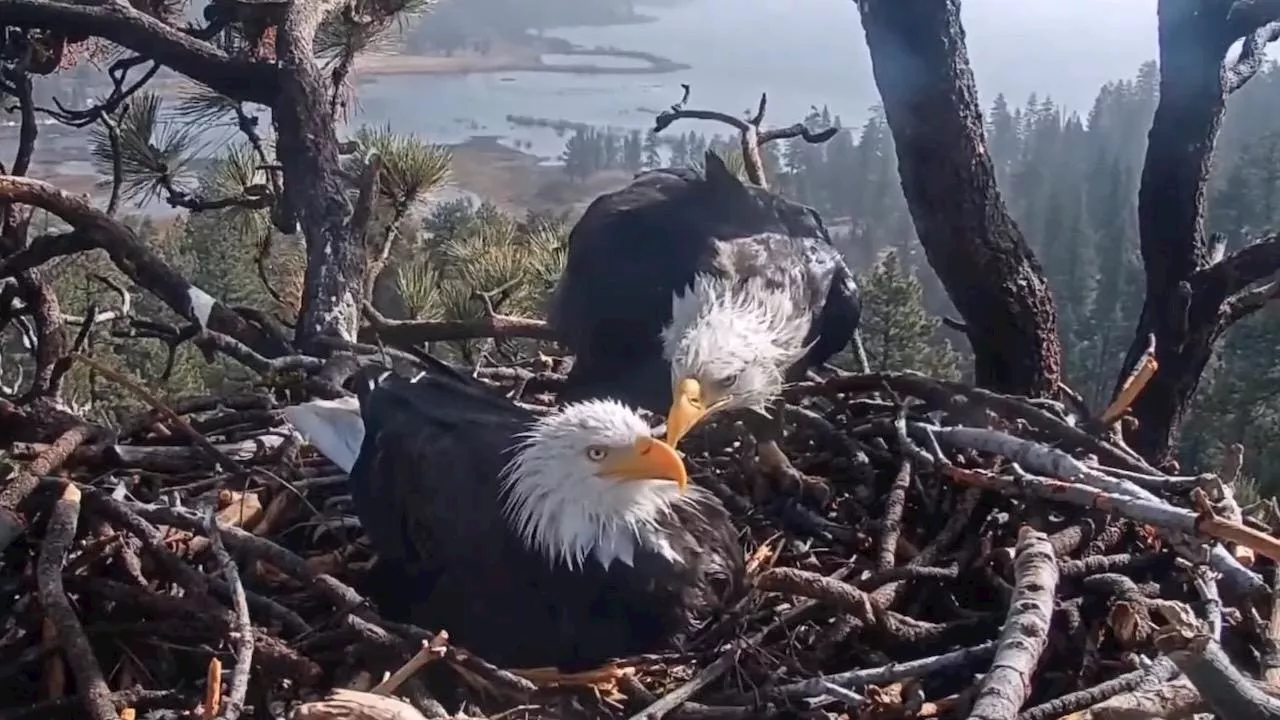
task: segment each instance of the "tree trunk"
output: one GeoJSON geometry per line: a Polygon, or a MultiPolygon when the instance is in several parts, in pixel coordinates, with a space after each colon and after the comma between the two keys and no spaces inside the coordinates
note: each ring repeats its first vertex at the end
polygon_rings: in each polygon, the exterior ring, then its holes
{"type": "Polygon", "coordinates": [[[307,255],[304,290],[295,336],[297,346],[305,349],[312,339],[325,334],[355,341],[363,296],[365,257],[363,242],[364,227],[352,227],[353,208],[349,198],[349,184],[343,181],[335,122],[329,110],[327,87],[313,57],[313,39],[323,13],[323,3],[294,3],[277,37],[277,56],[280,62],[280,97],[274,104],[274,116],[277,132],[277,155],[283,167],[285,202],[301,226],[306,241],[307,255]]]}
{"type": "Polygon", "coordinates": [[[985,145],[984,128],[960,19],[960,0],[860,0],[859,5],[876,81],[894,141],[903,191],[918,234],[929,261],[965,322],[975,358],[976,383],[998,391],[1040,396],[1056,395],[1062,369],[1056,310],[1041,267],[1009,213],[997,187],[994,167],[985,145]]]}
{"type": "Polygon", "coordinates": [[[1233,67],[1223,70],[1223,60],[1234,41],[1245,35],[1265,47],[1267,30],[1260,26],[1276,18],[1253,18],[1249,23],[1220,0],[1161,0],[1159,4],[1159,100],[1149,133],[1139,193],[1139,231],[1146,278],[1144,306],[1121,378],[1127,375],[1146,347],[1150,334],[1155,336],[1158,371],[1131,407],[1139,425],[1128,440],[1134,449],[1156,464],[1171,458],[1179,430],[1216,342],[1231,323],[1260,306],[1245,307],[1240,291],[1275,271],[1276,252],[1264,242],[1223,259],[1214,257],[1204,226],[1206,190],[1215,145],[1229,92],[1244,84],[1256,69],[1249,69],[1251,51],[1247,49],[1233,67]]]}

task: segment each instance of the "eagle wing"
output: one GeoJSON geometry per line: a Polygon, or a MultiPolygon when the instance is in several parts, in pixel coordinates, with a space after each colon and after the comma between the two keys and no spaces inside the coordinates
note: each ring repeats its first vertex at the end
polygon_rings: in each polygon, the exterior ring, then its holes
{"type": "Polygon", "coordinates": [[[500,474],[519,433],[532,421],[533,415],[467,378],[433,370],[412,379],[387,374],[360,399],[365,432],[360,454],[350,474],[349,485],[360,520],[382,560],[394,562],[414,571],[428,573],[469,556],[485,557],[485,548],[495,548],[504,541],[506,532],[499,501],[500,474]]]}

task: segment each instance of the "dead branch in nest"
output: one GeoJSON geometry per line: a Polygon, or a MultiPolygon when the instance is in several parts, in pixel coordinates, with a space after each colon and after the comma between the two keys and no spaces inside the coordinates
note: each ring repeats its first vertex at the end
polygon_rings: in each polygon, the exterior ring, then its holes
{"type": "Polygon", "coordinates": [[[1218,717],[1246,720],[1280,720],[1280,701],[1261,690],[1253,680],[1244,676],[1235,666],[1212,635],[1203,632],[1188,607],[1165,604],[1158,607],[1168,624],[1155,635],[1155,646],[1168,656],[1195,686],[1218,717]]]}
{"type": "MultiPolygon", "coordinates": [[[[244,708],[254,651],[254,636],[245,591],[235,564],[225,548],[212,508],[206,514],[205,527],[214,554],[222,567],[222,571],[231,590],[236,619],[234,639],[235,649],[235,666],[231,679],[227,701],[220,714],[221,720],[237,720],[244,708]]],[[[216,684],[211,692],[218,693],[216,684]]]]}
{"type": "Polygon", "coordinates": [[[45,450],[28,466],[19,472],[0,489],[0,551],[4,550],[26,530],[26,521],[17,511],[18,506],[38,485],[41,477],[49,474],[62,464],[73,451],[91,437],[92,431],[88,425],[79,425],[67,431],[45,450]]]}
{"type": "Polygon", "coordinates": [[[992,668],[983,680],[969,715],[972,720],[1013,720],[1024,703],[1032,683],[1032,676],[1048,641],[1050,623],[1054,608],[1053,600],[1058,580],[1058,567],[1052,547],[1044,534],[1025,527],[1020,532],[1015,568],[1016,585],[1013,599],[995,655],[992,668]]]}
{"type": "Polygon", "coordinates": [[[755,113],[746,118],[740,118],[717,111],[691,109],[686,108],[692,88],[685,83],[681,100],[656,117],[653,132],[660,133],[679,119],[692,119],[716,121],[727,125],[738,131],[746,170],[749,181],[760,187],[768,187],[762,159],[760,153],[760,147],[767,143],[781,140],[799,138],[811,144],[825,143],[839,132],[839,128],[831,128],[815,131],[799,122],[788,127],[765,130],[761,129],[767,105],[767,93],[762,93],[755,113]]]}
{"type": "Polygon", "coordinates": [[[1157,371],[1159,366],[1155,354],[1155,335],[1150,335],[1148,345],[1132,372],[1124,379],[1115,398],[1100,417],[1100,422],[1106,426],[1113,425],[1126,413],[1157,371]]]}
{"type": "Polygon", "coordinates": [[[556,340],[555,332],[542,320],[493,314],[477,320],[441,321],[411,321],[386,319],[366,304],[365,316],[370,320],[370,325],[360,331],[360,339],[365,342],[379,340],[402,347],[414,347],[430,342],[455,341],[487,338],[506,339],[522,338],[549,341],[556,340]]]}
{"type": "Polygon", "coordinates": [[[115,720],[118,716],[101,668],[75,611],[69,604],[62,582],[62,565],[76,533],[81,507],[79,490],[73,484],[67,484],[51,513],[37,568],[37,584],[40,604],[51,621],[63,653],[75,676],[81,701],[85,710],[95,720],[115,720]]]}

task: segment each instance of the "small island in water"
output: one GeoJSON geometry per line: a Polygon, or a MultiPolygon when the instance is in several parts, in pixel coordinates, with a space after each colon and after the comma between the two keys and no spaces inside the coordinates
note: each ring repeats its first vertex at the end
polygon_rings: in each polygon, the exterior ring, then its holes
{"type": "MultiPolygon", "coordinates": [[[[354,71],[361,76],[404,74],[459,74],[505,72],[547,72],[593,74],[645,74],[668,73],[686,69],[690,66],[648,52],[610,47],[584,47],[543,33],[554,28],[617,25],[648,22],[654,19],[638,12],[634,0],[546,0],[535,4],[513,0],[444,0],[429,15],[429,20],[409,29],[400,53],[361,56],[354,71]]],[[[690,0],[663,0],[651,4],[669,6],[690,0]]]]}

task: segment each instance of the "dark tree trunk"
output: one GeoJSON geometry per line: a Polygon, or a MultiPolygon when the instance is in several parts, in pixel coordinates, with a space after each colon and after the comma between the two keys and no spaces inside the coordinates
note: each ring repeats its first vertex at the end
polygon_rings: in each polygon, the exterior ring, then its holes
{"type": "Polygon", "coordinates": [[[1220,0],[1161,0],[1159,4],[1159,100],[1149,133],[1139,196],[1139,229],[1146,279],[1144,306],[1122,378],[1131,370],[1154,334],[1158,371],[1131,408],[1139,424],[1128,439],[1136,451],[1158,463],[1170,459],[1182,423],[1216,342],[1231,323],[1257,309],[1266,298],[1241,291],[1274,272],[1280,258],[1272,240],[1245,249],[1227,258],[1216,258],[1204,228],[1206,190],[1214,148],[1229,93],[1243,85],[1256,70],[1255,62],[1278,29],[1263,27],[1275,17],[1250,17],[1220,0]],[[1247,37],[1246,48],[1229,69],[1222,66],[1229,47],[1241,37],[1247,37]]]}
{"type": "Polygon", "coordinates": [[[861,0],[859,4],[875,77],[896,148],[902,186],[914,224],[929,261],[964,320],[975,357],[976,383],[999,391],[1040,396],[1056,395],[1061,373],[1061,357],[1056,310],[1041,267],[1009,213],[997,188],[994,167],[985,145],[983,121],[965,45],[959,0],[861,0]]]}

